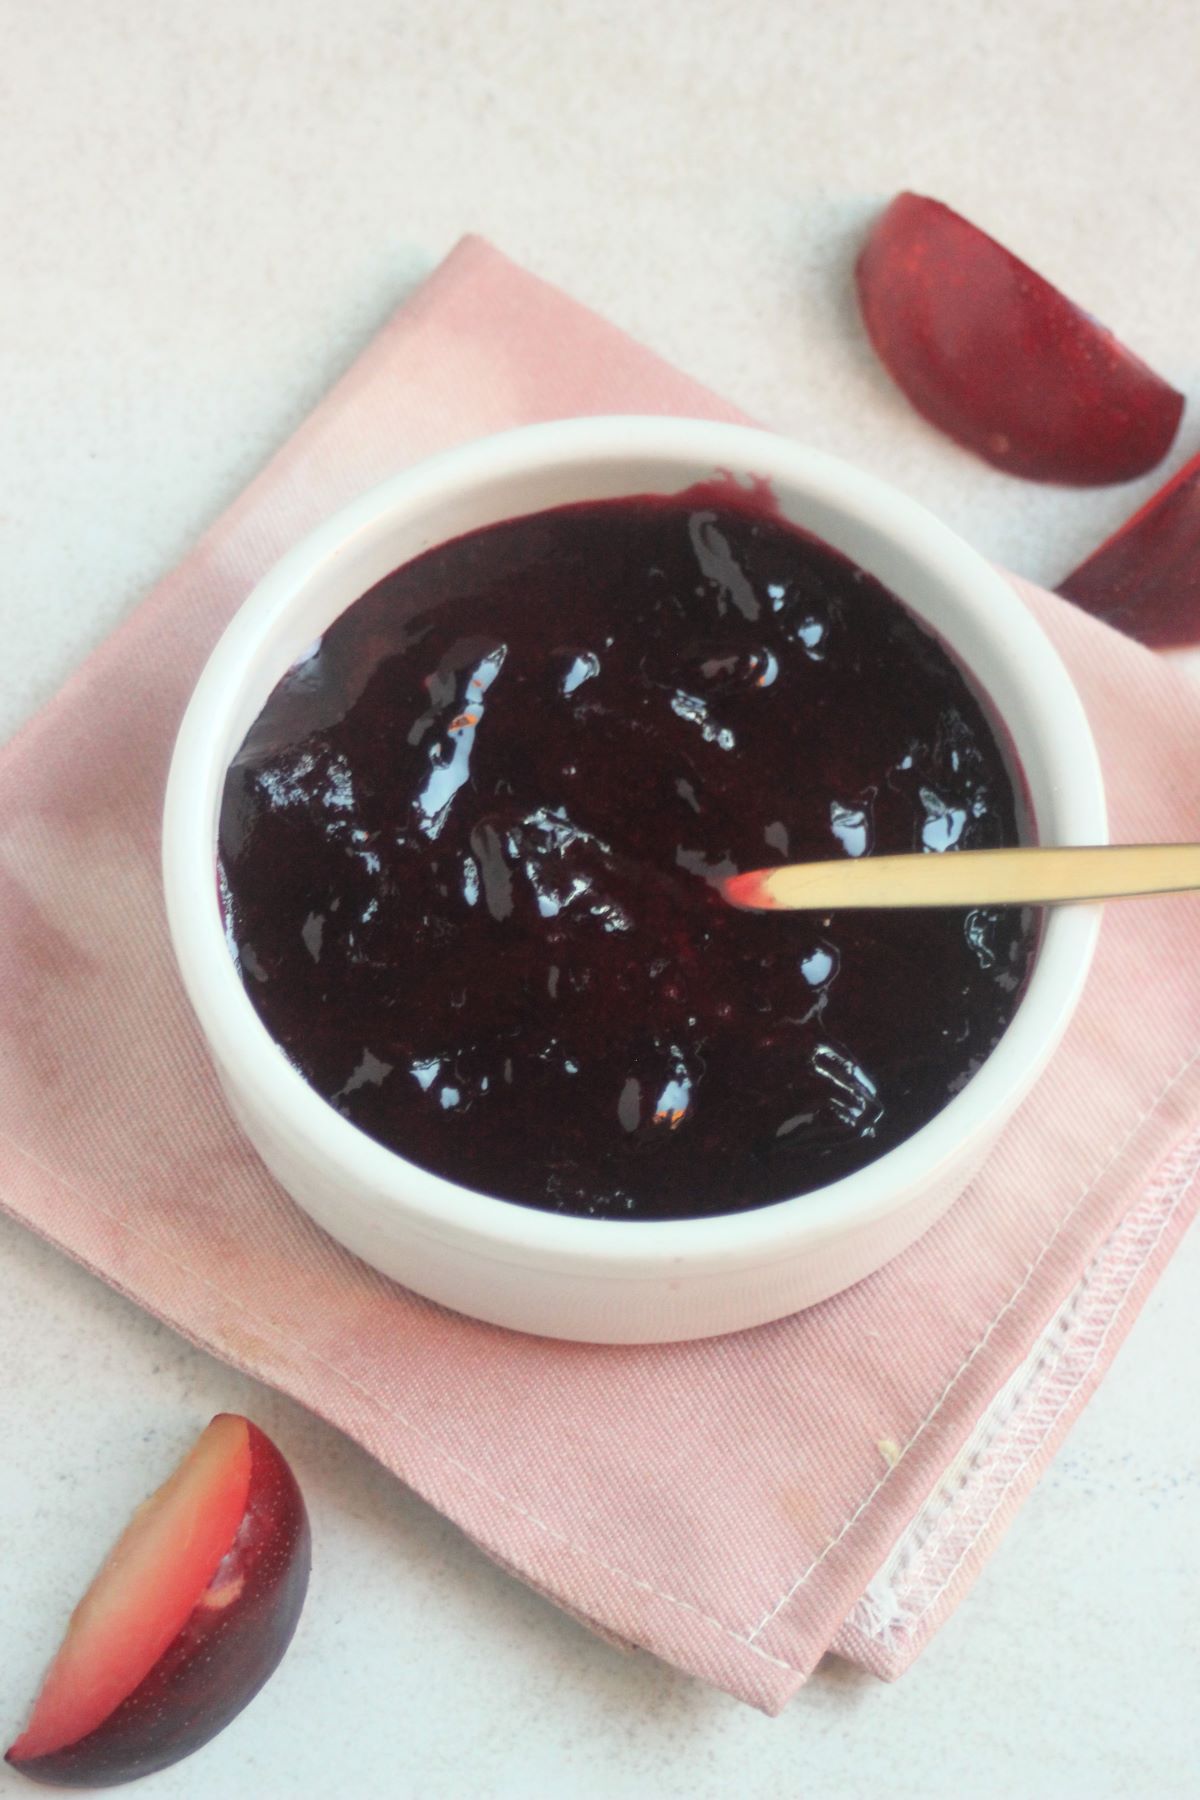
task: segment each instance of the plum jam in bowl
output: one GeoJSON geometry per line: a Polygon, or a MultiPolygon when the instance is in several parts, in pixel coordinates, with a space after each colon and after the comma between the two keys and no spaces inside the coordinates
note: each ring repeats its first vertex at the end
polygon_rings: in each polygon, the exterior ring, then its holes
{"type": "Polygon", "coordinates": [[[914,1242],[962,1193],[1058,1044],[1084,986],[1100,909],[752,914],[723,901],[723,876],[790,860],[1106,840],[1103,782],[1083,709],[1060,659],[1008,583],[923,508],[853,467],[750,428],[671,418],[596,418],[529,427],[445,453],[390,480],[317,529],[262,579],[212,652],[181,725],[167,786],[163,864],[169,924],[183,980],[234,1117],[281,1186],[319,1225],[369,1263],[415,1292],[484,1321],[548,1336],[607,1343],[673,1341],[738,1331],[800,1310],[865,1277],[914,1242]]]}

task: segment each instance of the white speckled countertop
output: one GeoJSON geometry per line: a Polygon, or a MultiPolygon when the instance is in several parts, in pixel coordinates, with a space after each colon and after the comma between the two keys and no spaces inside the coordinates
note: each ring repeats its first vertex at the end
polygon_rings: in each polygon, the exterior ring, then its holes
{"type": "MultiPolygon", "coordinates": [[[[1194,121],[1200,14],[1190,0],[993,0],[841,0],[498,0],[210,1],[185,10],[139,0],[0,0],[0,547],[0,737],[8,735],[230,499],[411,286],[467,228],[479,230],[774,426],[886,473],[1000,561],[1051,583],[1156,484],[1073,495],[992,474],[920,424],[871,361],[847,304],[849,264],[865,218],[901,185],[939,195],[1009,242],[1194,397],[1169,468],[1200,445],[1200,210],[1194,121]]],[[[1199,1240],[1188,1239],[1102,1388],[975,1591],[912,1672],[892,1688],[829,1664],[776,1722],[594,1639],[493,1567],[358,1451],[297,1408],[199,1354],[18,1228],[0,1224],[0,1732],[12,1737],[64,1616],[126,1515],[214,1410],[248,1411],[290,1454],[311,1504],[316,1544],[314,1580],[297,1641],[269,1688],[208,1750],[139,1786],[147,1800],[311,1796],[687,1797],[1200,1795],[1200,1557],[1199,1240]]]]}

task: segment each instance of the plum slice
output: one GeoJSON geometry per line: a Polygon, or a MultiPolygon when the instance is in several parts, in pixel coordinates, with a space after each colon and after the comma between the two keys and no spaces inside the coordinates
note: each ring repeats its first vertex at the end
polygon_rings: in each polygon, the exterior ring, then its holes
{"type": "Polygon", "coordinates": [[[1058,592],[1109,624],[1149,646],[1163,651],[1200,644],[1200,458],[1198,454],[1177,471],[1174,476],[1058,586],[1058,592]]]}
{"type": "Polygon", "coordinates": [[[1184,405],[1183,397],[1092,318],[1003,246],[939,201],[905,191],[890,203],[872,228],[857,262],[856,281],[866,330],[887,370],[919,413],[954,439],[1003,471],[1029,478],[1081,487],[1129,481],[1159,464],[1173,440],[1184,405]]]}
{"type": "Polygon", "coordinates": [[[217,1415],[163,1486],[140,1506],[71,1618],[64,1640],[43,1683],[27,1727],[7,1752],[6,1761],[34,1780],[71,1786],[108,1786],[162,1769],[206,1742],[237,1714],[274,1670],[292,1636],[306,1593],[310,1557],[307,1515],[291,1469],[273,1443],[248,1420],[234,1415],[217,1415]]]}

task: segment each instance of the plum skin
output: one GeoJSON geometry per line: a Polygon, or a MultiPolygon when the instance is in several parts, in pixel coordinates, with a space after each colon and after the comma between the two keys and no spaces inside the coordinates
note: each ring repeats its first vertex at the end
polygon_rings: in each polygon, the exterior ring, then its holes
{"type": "Polygon", "coordinates": [[[247,1420],[252,1460],[245,1510],[232,1543],[185,1625],[144,1679],[94,1730],[75,1742],[30,1760],[5,1759],[33,1781],[69,1787],[112,1786],[159,1771],[188,1755],[220,1732],[248,1703],[275,1670],[293,1636],[306,1597],[311,1561],[311,1538],[306,1508],[291,1468],[266,1436],[247,1420]]]}

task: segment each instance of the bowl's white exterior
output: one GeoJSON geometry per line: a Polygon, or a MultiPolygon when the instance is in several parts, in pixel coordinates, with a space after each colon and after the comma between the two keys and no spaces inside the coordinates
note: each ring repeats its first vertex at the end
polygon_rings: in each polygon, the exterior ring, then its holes
{"type": "Polygon", "coordinates": [[[1080,701],[1055,651],[1010,588],[983,559],[914,502],[845,464],[756,430],[702,421],[608,417],[529,427],[446,453],[381,485],[322,526],[270,571],[228,626],[200,679],[180,730],[169,777],[164,824],[164,873],[169,923],[183,979],[235,1116],[270,1170],[317,1222],[370,1263],[427,1297],[491,1322],[552,1336],[599,1342],[671,1341],[739,1330],[805,1307],[864,1277],[915,1240],[959,1195],[1057,1045],[1080,994],[1098,932],[1099,908],[1059,908],[1050,914],[1032,978],[1013,1022],[983,1068],[931,1123],[870,1166],[817,1192],[751,1212],[678,1222],[593,1221],[546,1213],[468,1191],[412,1165],[364,1135],[313,1092],[272,1041],[245,996],[225,942],[214,877],[216,819],[226,767],[279,677],[346,606],[395,567],[438,542],[510,516],[574,501],[678,490],[721,471],[768,479],[785,515],[833,544],[892,588],[955,651],[1006,723],[1024,770],[1041,841],[1068,844],[1106,841],[1105,803],[1098,761],[1080,701]]]}

